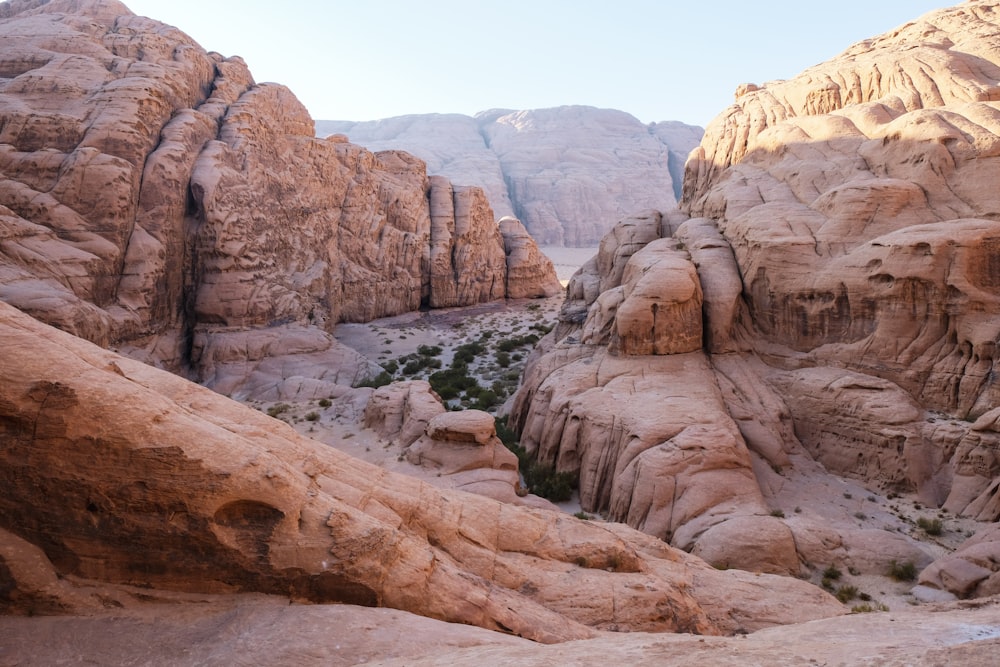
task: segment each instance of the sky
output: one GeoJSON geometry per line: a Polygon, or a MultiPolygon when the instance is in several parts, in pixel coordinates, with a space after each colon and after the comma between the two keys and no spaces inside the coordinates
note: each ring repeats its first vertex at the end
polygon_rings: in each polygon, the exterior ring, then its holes
{"type": "Polygon", "coordinates": [[[675,120],[703,126],[732,103],[736,85],[789,78],[842,52],[855,42],[886,32],[927,12],[953,4],[943,0],[837,0],[827,3],[727,0],[393,0],[123,0],[132,11],[178,27],[210,51],[243,57],[257,82],[272,81],[288,85],[316,119],[363,121],[417,113],[460,113],[468,115],[493,108],[532,109],[577,104],[624,110],[644,122],[675,120]]]}

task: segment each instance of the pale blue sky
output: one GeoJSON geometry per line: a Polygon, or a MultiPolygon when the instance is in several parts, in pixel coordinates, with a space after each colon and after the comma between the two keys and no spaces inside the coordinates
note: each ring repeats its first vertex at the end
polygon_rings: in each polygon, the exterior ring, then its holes
{"type": "Polygon", "coordinates": [[[663,0],[420,0],[124,0],[133,11],[179,27],[207,49],[245,58],[257,82],[276,81],[290,86],[316,119],[367,120],[414,113],[472,113],[492,108],[528,109],[573,104],[622,109],[645,121],[678,120],[703,126],[730,103],[737,84],[788,78],[843,51],[855,42],[891,30],[933,9],[950,5],[946,0],[837,0],[828,3],[731,0],[694,0],[682,3],[663,0]]]}

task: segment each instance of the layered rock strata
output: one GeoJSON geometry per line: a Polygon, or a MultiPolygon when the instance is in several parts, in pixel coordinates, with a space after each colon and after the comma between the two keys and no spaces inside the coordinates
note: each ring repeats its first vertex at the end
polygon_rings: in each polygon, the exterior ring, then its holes
{"type": "Polygon", "coordinates": [[[482,187],[498,216],[518,216],[534,239],[545,245],[594,247],[619,218],[641,208],[672,208],[680,194],[684,161],[701,138],[703,129],[675,121],[645,124],[621,111],[580,106],[569,106],[546,109],[484,111],[472,117],[455,114],[432,114],[405,116],[372,121],[316,121],[320,136],[341,133],[372,150],[403,149],[427,161],[429,173],[442,175],[456,182],[482,187]]]}
{"type": "MultiPolygon", "coordinates": [[[[483,193],[427,177],[424,162],[402,152],[373,153],[337,138],[316,140],[312,118],[288,89],[274,84],[256,84],[243,60],[207,52],[178,30],[130,13],[124,5],[109,0],[33,2],[14,0],[0,18],[4,54],[0,106],[5,121],[0,132],[0,299],[68,331],[232,393],[247,384],[261,398],[331,391],[331,384],[357,381],[369,372],[367,363],[338,345],[329,332],[338,321],[363,321],[429,306],[462,306],[507,296],[506,245],[483,193]],[[268,360],[289,358],[284,371],[268,360]]],[[[553,294],[554,271],[543,262],[514,262],[517,293],[553,294]]]]}
{"type": "MultiPolygon", "coordinates": [[[[1000,338],[1000,232],[995,181],[1000,130],[1000,59],[994,45],[1000,5],[976,0],[928,15],[884,36],[868,40],[788,81],[740,88],[735,104],[714,120],[687,165],[681,210],[644,214],[625,221],[603,240],[598,256],[572,279],[559,325],[529,369],[513,415],[527,446],[559,469],[580,474],[581,504],[703,554],[718,554],[735,533],[755,544],[771,529],[748,532],[730,527],[750,510],[757,522],[804,480],[826,471],[858,479],[883,492],[914,492],[922,502],[982,520],[997,520],[997,342],[1000,338]],[[692,483],[710,471],[710,483],[692,483]]],[[[829,526],[790,516],[781,523],[791,530],[773,530],[771,561],[796,569],[787,547],[793,543],[802,563],[811,563],[815,537],[832,529],[837,543],[858,543],[858,525],[829,526]]],[[[911,540],[906,558],[925,565],[931,556],[911,540]]]]}
{"type": "MultiPolygon", "coordinates": [[[[310,601],[389,606],[440,619],[470,624],[547,642],[593,636],[596,629],[722,633],[841,613],[841,605],[819,589],[795,579],[717,571],[701,561],[621,525],[600,525],[561,513],[521,508],[479,496],[447,491],[371,466],[297,434],[287,425],[171,374],[115,354],[41,323],[5,304],[0,304],[0,343],[5,351],[0,388],[0,476],[0,529],[15,536],[0,551],[0,599],[8,611],[74,611],[100,603],[93,584],[103,582],[149,589],[207,593],[259,591],[310,601]]],[[[430,419],[427,432],[440,440],[462,440],[472,431],[489,439],[480,425],[445,423],[441,415],[430,419]]]]}

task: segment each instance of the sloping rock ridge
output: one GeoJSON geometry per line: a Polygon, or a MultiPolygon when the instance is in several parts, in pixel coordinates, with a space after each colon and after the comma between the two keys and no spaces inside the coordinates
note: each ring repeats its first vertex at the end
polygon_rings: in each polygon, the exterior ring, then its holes
{"type": "MultiPolygon", "coordinates": [[[[85,612],[106,605],[130,605],[164,590],[206,594],[264,592],[297,600],[391,607],[447,621],[476,625],[544,642],[592,637],[596,630],[681,631],[716,635],[843,613],[841,605],[818,588],[796,579],[720,570],[625,526],[584,521],[564,513],[518,507],[480,496],[444,490],[373,466],[296,433],[290,426],[169,373],[113,353],[41,323],[0,302],[0,343],[6,351],[0,388],[0,546],[0,609],[9,613],[85,612]],[[100,582],[122,588],[101,591],[100,582]]],[[[472,411],[430,417],[428,433],[438,443],[417,439],[410,454],[435,458],[446,466],[457,461],[444,444],[491,446],[491,417],[472,411]]]]}
{"type": "MultiPolygon", "coordinates": [[[[848,510],[832,515],[840,495],[825,473],[856,479],[884,494],[908,492],[942,515],[997,521],[1000,436],[997,342],[1000,338],[1000,158],[1000,4],[976,0],[934,13],[860,44],[788,81],[739,87],[735,103],[715,119],[687,163],[681,209],[644,212],[624,221],[602,240],[599,254],[572,279],[559,325],[528,369],[513,417],[525,445],[542,460],[579,476],[583,509],[601,511],[717,563],[792,573],[824,556],[863,572],[884,573],[890,558],[926,566],[938,552],[893,515],[848,510]],[[809,487],[813,510],[782,517],[809,487]]],[[[997,542],[985,539],[924,579],[959,596],[996,590],[997,542]],[[948,578],[948,566],[966,573],[948,578]]]]}
{"type": "MultiPolygon", "coordinates": [[[[516,274],[517,294],[555,294],[560,289],[552,268],[526,250],[508,263],[506,241],[481,190],[427,177],[424,163],[403,152],[373,153],[339,139],[317,140],[312,119],[288,88],[254,82],[243,60],[207,52],[178,30],[130,13],[122,3],[96,0],[14,1],[4,5],[0,23],[4,51],[0,69],[0,222],[0,298],[38,318],[87,339],[191,377],[221,391],[266,395],[327,391],[329,383],[351,383],[369,374],[368,363],[333,340],[330,331],[337,322],[369,320],[421,308],[466,305],[507,296],[508,273],[516,274]]],[[[510,243],[531,243],[519,236],[510,243]]]]}
{"type": "Polygon", "coordinates": [[[317,132],[322,136],[340,133],[372,150],[404,149],[426,161],[430,173],[444,175],[455,182],[483,187],[497,215],[518,217],[535,240],[544,245],[595,246],[618,219],[639,209],[672,207],[680,193],[684,162],[702,137],[702,128],[674,121],[644,124],[623,111],[582,106],[568,106],[519,111],[505,110],[484,111],[473,117],[457,114],[430,114],[403,116],[374,121],[316,121],[317,132]]]}

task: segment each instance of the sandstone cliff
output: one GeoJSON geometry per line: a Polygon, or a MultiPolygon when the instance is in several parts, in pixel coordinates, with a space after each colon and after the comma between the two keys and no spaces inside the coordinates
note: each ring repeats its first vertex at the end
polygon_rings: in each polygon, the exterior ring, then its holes
{"type": "MultiPolygon", "coordinates": [[[[167,590],[210,593],[259,591],[301,600],[387,606],[548,642],[593,636],[595,629],[677,631],[717,634],[842,613],[840,604],[817,588],[795,579],[718,571],[699,560],[621,525],[591,523],[563,513],[522,508],[474,495],[437,489],[417,480],[381,470],[300,435],[285,424],[171,374],[115,354],[41,323],[5,304],[0,304],[0,343],[5,351],[0,389],[0,560],[0,610],[24,613],[85,611],[114,601],[98,584],[114,584],[126,603],[167,590]]],[[[465,439],[469,419],[447,419],[432,417],[430,433],[440,441],[465,439]]],[[[412,455],[440,456],[433,443],[417,440],[412,455]]],[[[473,422],[487,415],[469,412],[473,422]]]]}
{"type": "Polygon", "coordinates": [[[594,246],[619,218],[638,209],[672,207],[679,195],[684,161],[703,135],[701,128],[674,121],[644,125],[625,112],[577,106],[522,111],[498,110],[480,112],[474,118],[457,114],[413,115],[366,122],[316,121],[319,135],[342,133],[372,150],[404,149],[425,160],[431,173],[444,175],[453,181],[483,187],[497,215],[519,217],[534,239],[545,245],[594,246]]]}
{"type": "MultiPolygon", "coordinates": [[[[16,1],[6,4],[0,22],[3,45],[0,144],[0,299],[67,331],[194,378],[227,393],[251,386],[254,392],[316,392],[316,383],[350,383],[368,374],[367,363],[335,342],[329,333],[337,322],[367,320],[429,306],[456,306],[505,297],[508,271],[506,245],[485,197],[479,191],[428,178],[423,162],[402,152],[373,153],[335,138],[316,140],[312,119],[290,91],[276,84],[256,84],[243,60],[207,52],[178,30],[132,14],[116,1],[16,1]]],[[[517,277],[518,293],[554,294],[560,290],[550,265],[538,260],[509,267],[517,277]]]]}
{"type": "MultiPolygon", "coordinates": [[[[998,190],[995,186],[1000,140],[1000,56],[995,46],[998,3],[977,0],[934,13],[859,45],[789,81],[740,87],[735,103],[713,121],[687,165],[681,210],[646,213],[625,221],[602,241],[600,254],[571,281],[561,323],[529,370],[514,416],[528,447],[560,469],[579,474],[583,508],[606,513],[721,564],[763,568],[793,572],[814,561],[816,540],[844,546],[838,559],[857,569],[884,573],[887,552],[926,565],[933,551],[897,533],[912,530],[890,518],[892,532],[868,531],[870,515],[771,517],[796,499],[793,489],[813,484],[814,503],[833,503],[837,495],[819,481],[826,472],[856,478],[883,492],[912,492],[931,507],[992,522],[1000,516],[995,497],[1000,466],[996,411],[1000,398],[996,342],[1000,337],[998,190]],[[861,555],[863,541],[883,540],[880,547],[861,555]],[[881,551],[883,563],[867,561],[881,551]]],[[[993,574],[979,562],[978,579],[962,588],[962,595],[993,574]]]]}

